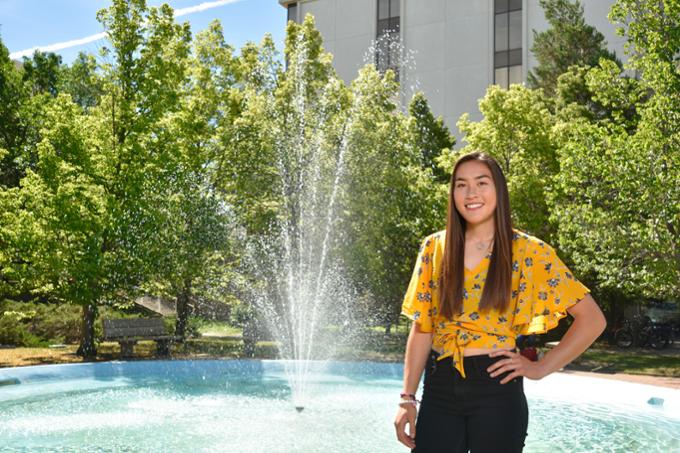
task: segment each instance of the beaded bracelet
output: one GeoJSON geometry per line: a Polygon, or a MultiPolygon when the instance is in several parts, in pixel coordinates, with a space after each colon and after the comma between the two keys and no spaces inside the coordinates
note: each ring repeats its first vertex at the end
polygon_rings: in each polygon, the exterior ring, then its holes
{"type": "Polygon", "coordinates": [[[414,399],[415,399],[416,395],[411,393],[400,393],[400,397],[402,398],[406,397],[410,397],[414,399]]]}

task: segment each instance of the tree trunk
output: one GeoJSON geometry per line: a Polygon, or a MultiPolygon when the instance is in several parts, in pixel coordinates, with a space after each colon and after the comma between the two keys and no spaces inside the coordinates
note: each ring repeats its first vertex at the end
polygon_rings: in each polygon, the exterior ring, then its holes
{"type": "Polygon", "coordinates": [[[175,331],[175,335],[181,338],[180,342],[185,340],[187,322],[189,311],[189,302],[191,295],[191,279],[185,279],[184,284],[177,298],[176,305],[177,318],[175,331]]]}
{"type": "Polygon", "coordinates": [[[94,360],[96,357],[96,350],[94,325],[97,313],[97,308],[96,304],[88,304],[83,307],[81,329],[81,339],[79,347],[76,354],[88,360],[94,360]]]}

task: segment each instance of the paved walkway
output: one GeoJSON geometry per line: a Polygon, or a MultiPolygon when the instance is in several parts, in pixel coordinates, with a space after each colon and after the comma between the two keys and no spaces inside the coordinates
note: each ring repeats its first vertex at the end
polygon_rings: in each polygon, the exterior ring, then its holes
{"type": "Polygon", "coordinates": [[[564,370],[560,372],[571,374],[581,375],[606,379],[618,380],[645,384],[671,388],[678,390],[680,390],[680,378],[676,377],[653,376],[643,375],[636,375],[620,373],[602,373],[581,371],[569,370],[564,370]]]}

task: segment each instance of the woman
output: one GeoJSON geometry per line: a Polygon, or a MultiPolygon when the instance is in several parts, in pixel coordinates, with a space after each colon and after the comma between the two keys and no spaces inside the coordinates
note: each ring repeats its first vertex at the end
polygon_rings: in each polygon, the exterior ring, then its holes
{"type": "Polygon", "coordinates": [[[584,285],[576,280],[549,245],[512,227],[507,186],[501,168],[493,158],[483,153],[472,153],[461,157],[456,163],[452,174],[446,230],[430,235],[423,241],[401,312],[414,321],[406,346],[403,393],[395,422],[398,440],[417,453],[446,452],[501,453],[522,451],[527,433],[528,411],[523,388],[523,377],[538,380],[566,365],[588,348],[607,326],[604,316],[584,285]],[[535,363],[515,351],[515,337],[544,332],[555,327],[567,311],[575,320],[557,346],[535,363]],[[415,394],[424,368],[426,373],[419,414],[415,394]]]}

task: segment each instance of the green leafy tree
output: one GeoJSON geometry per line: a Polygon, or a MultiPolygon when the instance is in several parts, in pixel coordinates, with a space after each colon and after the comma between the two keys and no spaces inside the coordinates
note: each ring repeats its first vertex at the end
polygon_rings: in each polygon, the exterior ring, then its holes
{"type": "MultiPolygon", "coordinates": [[[[554,201],[554,217],[560,226],[559,235],[561,247],[568,250],[579,267],[594,272],[602,288],[619,288],[630,294],[661,298],[677,298],[680,279],[678,244],[680,225],[680,193],[678,187],[680,160],[680,124],[678,120],[680,79],[675,58],[680,50],[680,36],[677,32],[680,10],[676,1],[624,1],[613,6],[610,18],[619,24],[619,32],[628,38],[629,68],[640,73],[639,87],[624,91],[635,96],[623,96],[623,105],[634,103],[640,120],[631,127],[630,120],[622,115],[604,123],[578,119],[564,123],[555,134],[562,171],[558,174],[554,201]]],[[[610,67],[589,72],[587,79],[589,87],[599,98],[611,103],[620,101],[621,86],[630,83],[610,67]]]]}
{"type": "Polygon", "coordinates": [[[409,104],[409,126],[414,146],[419,149],[422,155],[422,165],[430,169],[438,182],[445,183],[449,181],[450,174],[439,166],[436,159],[441,156],[443,150],[449,150],[455,145],[456,141],[445,124],[442,117],[435,118],[431,111],[426,98],[423,93],[419,92],[414,95],[409,104]]]}
{"type": "Polygon", "coordinates": [[[63,70],[61,58],[59,55],[50,52],[46,53],[36,51],[31,58],[24,57],[22,66],[23,70],[23,79],[32,94],[45,93],[55,97],[59,90],[61,76],[63,70]]]}
{"type": "Polygon", "coordinates": [[[24,279],[37,291],[50,291],[51,297],[83,306],[82,334],[79,354],[89,358],[95,355],[94,321],[100,304],[129,302],[153,273],[154,263],[170,252],[154,240],[163,223],[172,173],[166,171],[167,163],[177,161],[177,146],[164,146],[162,139],[168,118],[181,108],[180,97],[186,77],[190,37],[188,24],[175,24],[172,9],[166,5],[149,9],[143,0],[116,0],[110,7],[99,12],[98,17],[107,30],[113,49],[103,49],[108,62],[102,69],[104,97],[86,113],[66,96],[59,96],[44,108],[46,118],[37,150],[38,160],[34,170],[28,169],[20,187],[3,193],[3,202],[13,217],[25,220],[22,224],[10,221],[3,225],[4,236],[11,240],[21,261],[11,263],[11,272],[24,279]]]}
{"type": "Polygon", "coordinates": [[[221,149],[220,142],[225,139],[223,126],[234,119],[229,111],[236,84],[236,59],[232,56],[233,49],[224,42],[222,29],[218,22],[213,22],[207,29],[196,36],[189,72],[189,80],[182,95],[182,107],[173,115],[167,118],[158,141],[164,147],[172,146],[177,149],[169,155],[174,158],[165,163],[165,171],[172,175],[166,189],[164,208],[164,226],[158,232],[157,239],[166,253],[158,260],[156,268],[157,275],[149,289],[155,293],[164,295],[176,300],[177,318],[175,335],[185,337],[191,302],[199,298],[216,298],[224,287],[220,277],[229,274],[230,270],[226,262],[230,253],[229,238],[231,223],[223,193],[215,188],[218,172],[214,164],[221,149]]]}
{"type": "Polygon", "coordinates": [[[353,313],[362,320],[365,315],[374,324],[380,323],[388,326],[396,320],[396,303],[403,295],[402,283],[407,272],[410,249],[394,246],[409,235],[408,216],[401,215],[408,189],[408,182],[402,170],[404,164],[420,165],[420,157],[415,148],[408,147],[406,139],[407,125],[404,117],[398,113],[397,95],[398,87],[392,71],[387,71],[384,77],[371,65],[360,70],[359,76],[352,85],[355,106],[353,111],[349,133],[346,183],[348,187],[345,208],[347,214],[344,229],[352,240],[351,245],[345,249],[345,260],[351,272],[351,279],[371,301],[363,312],[353,313]]]}
{"type": "MultiPolygon", "coordinates": [[[[231,56],[233,49],[223,43],[223,37],[218,42],[222,43],[218,48],[222,54],[213,56],[215,70],[225,74],[226,79],[215,86],[219,108],[222,112],[217,122],[217,141],[215,158],[218,169],[215,183],[225,195],[227,200],[234,208],[241,224],[251,233],[263,233],[275,219],[281,202],[275,181],[277,176],[274,142],[273,138],[278,135],[271,129],[281,118],[280,114],[273,112],[273,92],[281,66],[276,57],[277,52],[270,36],[265,36],[260,45],[249,43],[242,48],[240,57],[236,60],[231,56]],[[235,81],[229,81],[229,77],[234,77],[235,81]]],[[[202,46],[205,57],[211,50],[206,44],[202,46]]]]}
{"type": "Polygon", "coordinates": [[[644,103],[647,92],[636,79],[625,75],[619,65],[611,60],[601,59],[599,65],[591,67],[573,65],[563,74],[559,76],[554,101],[556,114],[562,121],[568,121],[576,117],[584,118],[590,121],[609,122],[625,125],[628,130],[632,131],[636,128],[640,118],[637,106],[644,103]]]}
{"type": "Polygon", "coordinates": [[[44,107],[46,126],[41,132],[43,138],[37,147],[38,163],[35,168],[28,170],[19,187],[8,188],[0,192],[3,214],[0,229],[5,246],[2,258],[3,276],[17,287],[28,289],[35,297],[45,293],[53,301],[90,304],[100,296],[94,283],[98,279],[101,256],[99,252],[98,235],[109,217],[104,189],[97,182],[97,169],[100,163],[89,152],[93,143],[89,135],[88,121],[66,95],[60,95],[44,107]]]}
{"type": "Polygon", "coordinates": [[[11,187],[16,186],[23,173],[25,159],[22,150],[27,132],[23,110],[28,97],[22,79],[21,73],[14,61],[9,58],[9,51],[0,40],[0,185],[11,187]]]}
{"type": "Polygon", "coordinates": [[[98,71],[98,67],[96,59],[94,55],[84,53],[80,52],[74,62],[69,66],[63,67],[60,82],[60,90],[70,94],[74,101],[83,108],[86,109],[96,106],[104,92],[104,87],[102,78],[98,71]]]}
{"type": "MultiPolygon", "coordinates": [[[[286,227],[292,246],[292,262],[296,262],[301,231],[313,222],[323,224],[336,178],[340,185],[333,209],[339,219],[333,225],[333,237],[327,251],[329,261],[343,263],[343,271],[366,306],[349,314],[364,322],[361,314],[370,315],[372,320],[389,326],[397,320],[405,282],[412,269],[413,251],[426,231],[443,220],[441,191],[433,189],[433,163],[424,164],[423,157],[431,160],[453,141],[441,123],[433,119],[425,102],[415,103],[413,124],[398,109],[398,87],[392,74],[383,78],[373,67],[364,68],[350,88],[346,87],[333,71],[330,56],[323,50],[321,37],[309,16],[302,24],[288,23],[285,53],[285,69],[275,62],[275,50],[267,37],[259,47],[250,44],[243,49],[234,70],[226,71],[237,80],[238,91],[231,90],[222,102],[234,116],[220,119],[222,154],[217,153],[219,185],[237,214],[239,221],[251,235],[283,234],[278,228],[286,227]],[[316,204],[313,218],[303,214],[305,202],[316,204]],[[411,242],[412,247],[394,247],[411,242]],[[427,143],[436,137],[439,143],[427,143]]],[[[276,305],[280,291],[268,287],[254,284],[276,305]]],[[[273,259],[267,264],[269,270],[285,265],[273,259]]],[[[324,243],[321,236],[317,241],[319,247],[324,243]]]]}
{"type": "Polygon", "coordinates": [[[616,55],[607,49],[605,40],[603,35],[593,27],[585,22],[583,8],[578,0],[573,3],[569,0],[539,0],[550,27],[545,32],[534,32],[534,41],[531,50],[537,60],[537,66],[529,72],[528,77],[529,86],[533,88],[542,88],[547,95],[553,95],[556,89],[558,77],[566,72],[572,65],[585,66],[596,66],[601,58],[610,59],[616,61],[616,55]]]}

